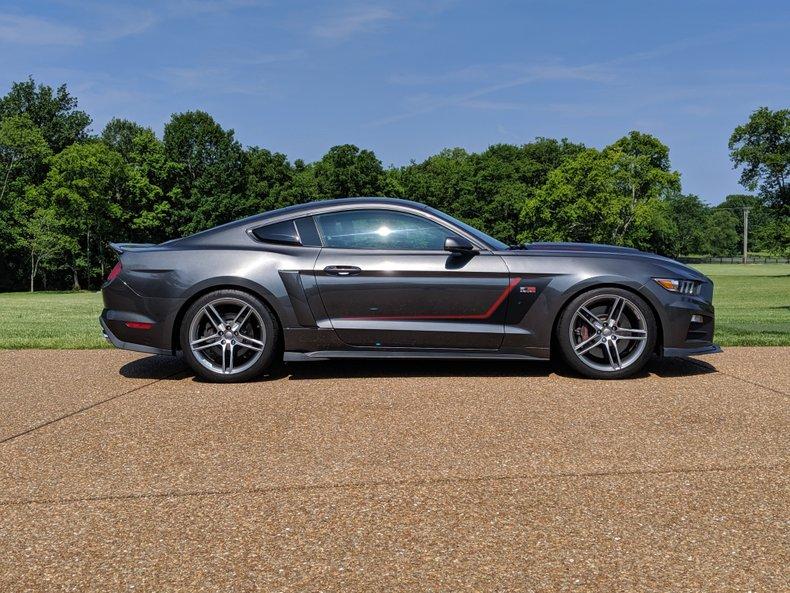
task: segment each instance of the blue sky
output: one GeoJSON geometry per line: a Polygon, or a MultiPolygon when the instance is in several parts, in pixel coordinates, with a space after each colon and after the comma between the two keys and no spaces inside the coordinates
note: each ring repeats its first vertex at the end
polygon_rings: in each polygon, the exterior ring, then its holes
{"type": "Polygon", "coordinates": [[[371,2],[272,2],[249,0],[180,0],[139,2],[77,0],[6,2],[0,4],[0,92],[27,76],[54,85],[65,81],[92,117],[97,132],[112,115],[133,119],[160,131],[172,112],[204,108],[243,142],[285,152],[290,158],[317,159],[332,145],[349,142],[374,150],[385,165],[400,165],[457,145],[476,152],[498,142],[523,143],[537,136],[564,137],[600,148],[633,129],[654,134],[670,146],[673,166],[682,173],[684,190],[715,204],[727,194],[741,192],[727,154],[728,134],[758,106],[790,107],[790,3],[737,1],[525,1],[379,0],[371,2]]]}

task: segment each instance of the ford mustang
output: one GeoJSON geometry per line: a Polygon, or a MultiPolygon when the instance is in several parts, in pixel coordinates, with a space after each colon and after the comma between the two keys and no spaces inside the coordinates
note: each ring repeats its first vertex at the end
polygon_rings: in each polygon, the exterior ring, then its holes
{"type": "Polygon", "coordinates": [[[630,248],[581,243],[535,243],[512,247],[437,210],[412,201],[383,198],[348,198],[301,204],[258,215],[160,244],[112,244],[120,258],[103,287],[104,309],[99,320],[106,338],[117,347],[150,353],[182,356],[195,372],[210,381],[248,381],[279,362],[351,358],[429,358],[545,360],[558,353],[578,372],[592,378],[624,378],[639,372],[652,356],[684,356],[717,352],[714,337],[713,283],[699,272],[670,259],[630,248]]]}

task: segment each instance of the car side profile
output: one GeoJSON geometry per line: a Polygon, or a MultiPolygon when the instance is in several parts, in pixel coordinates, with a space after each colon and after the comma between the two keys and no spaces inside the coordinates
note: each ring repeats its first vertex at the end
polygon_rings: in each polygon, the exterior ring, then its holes
{"type": "Polygon", "coordinates": [[[653,355],[684,356],[720,351],[712,341],[714,324],[713,283],[704,275],[671,259],[629,248],[579,243],[534,243],[513,248],[439,211],[415,202],[388,198],[348,198],[302,204],[268,212],[157,245],[113,244],[120,258],[102,289],[104,306],[100,322],[106,338],[118,348],[173,356],[180,353],[196,373],[209,380],[224,382],[251,380],[279,361],[303,361],[342,358],[496,358],[545,361],[556,350],[574,370],[593,378],[624,378],[639,372],[653,355]]]}

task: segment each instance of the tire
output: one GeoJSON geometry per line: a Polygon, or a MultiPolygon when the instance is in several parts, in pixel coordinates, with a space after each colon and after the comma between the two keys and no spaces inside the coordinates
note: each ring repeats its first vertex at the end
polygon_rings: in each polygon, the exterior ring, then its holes
{"type": "Polygon", "coordinates": [[[657,327],[653,311],[640,296],[624,289],[604,287],[584,292],[572,300],[563,310],[557,323],[556,338],[564,358],[570,367],[585,376],[597,379],[618,379],[630,377],[641,371],[652,356],[657,338],[657,327]]]}
{"type": "Polygon", "coordinates": [[[279,355],[279,325],[275,317],[261,300],[250,294],[239,290],[223,289],[206,294],[196,300],[185,313],[179,331],[180,343],[184,358],[196,374],[212,382],[242,382],[254,379],[273,366],[279,355]]]}

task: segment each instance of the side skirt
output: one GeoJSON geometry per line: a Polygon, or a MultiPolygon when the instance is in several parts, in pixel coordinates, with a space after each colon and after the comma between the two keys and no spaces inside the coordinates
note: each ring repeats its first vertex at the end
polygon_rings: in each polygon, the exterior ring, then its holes
{"type": "Polygon", "coordinates": [[[523,354],[500,352],[441,351],[443,350],[431,351],[361,350],[326,350],[328,351],[302,352],[284,352],[284,362],[294,362],[337,359],[484,359],[544,361],[549,359],[549,354],[547,349],[545,356],[534,356],[523,354]]]}

